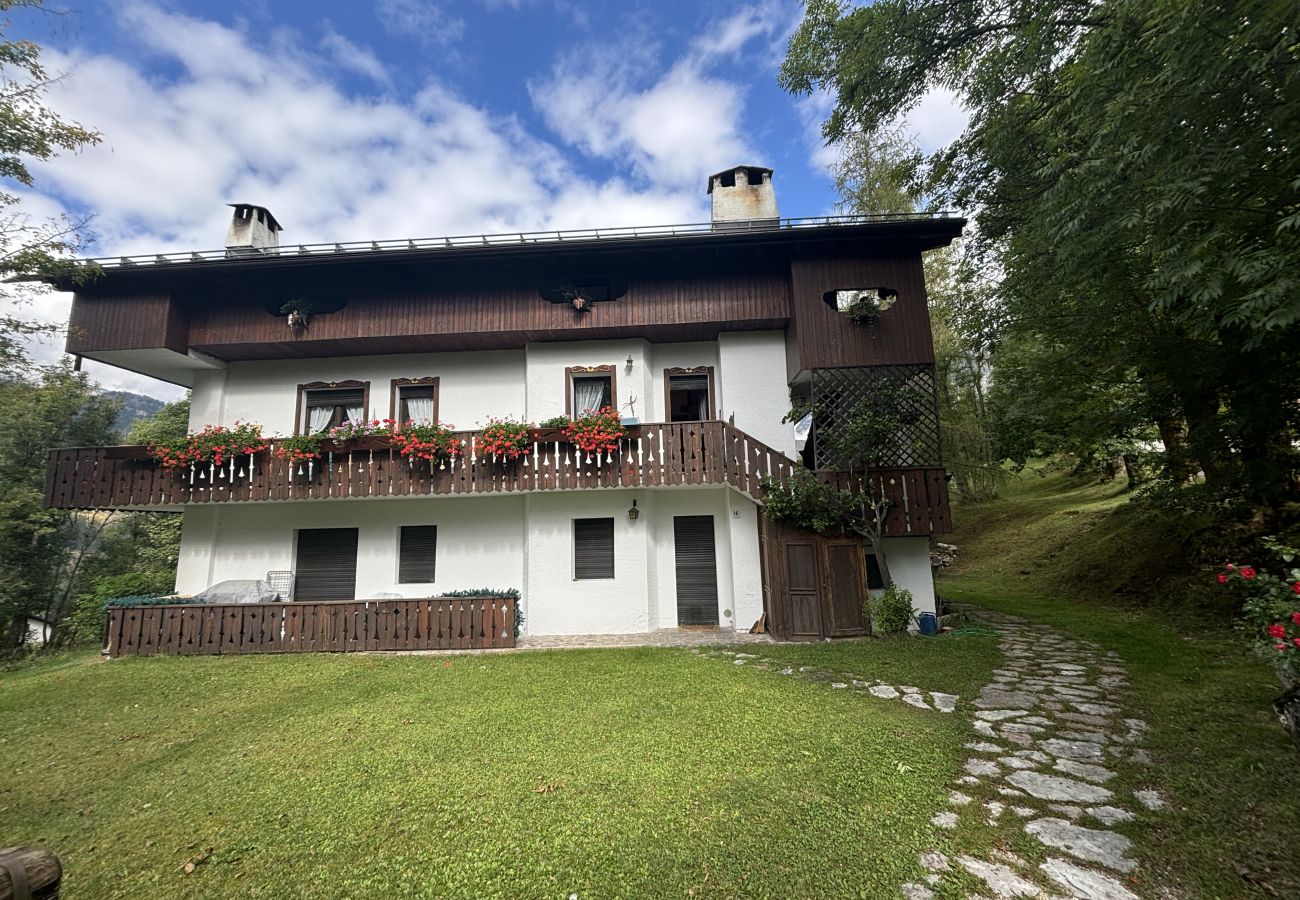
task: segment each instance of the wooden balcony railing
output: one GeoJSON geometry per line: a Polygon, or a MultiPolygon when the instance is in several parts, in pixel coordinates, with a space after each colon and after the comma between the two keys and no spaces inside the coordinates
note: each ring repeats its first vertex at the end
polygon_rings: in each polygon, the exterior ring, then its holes
{"type": "Polygon", "coordinates": [[[511,597],[433,598],[249,604],[187,604],[152,606],[110,607],[107,616],[107,650],[110,657],[134,655],[217,655],[266,653],[509,648],[515,646],[515,599],[511,597]]]}
{"type": "MultiPolygon", "coordinates": [[[[765,475],[784,481],[797,469],[795,461],[723,421],[642,425],[609,454],[589,454],[562,440],[537,440],[526,458],[508,462],[477,454],[476,432],[459,433],[464,454],[443,464],[406,460],[393,448],[331,450],[314,464],[288,463],[265,452],[229,460],[224,466],[204,465],[181,470],[160,468],[143,447],[58,448],[49,452],[45,498],[47,507],[71,509],[176,509],[191,504],[374,498],[428,495],[468,496],[543,491],[727,484],[761,502],[765,475]]],[[[897,534],[951,531],[945,471],[941,468],[882,470],[871,477],[892,501],[887,528],[897,534]]],[[[848,487],[849,479],[841,473],[824,474],[848,487]]]]}

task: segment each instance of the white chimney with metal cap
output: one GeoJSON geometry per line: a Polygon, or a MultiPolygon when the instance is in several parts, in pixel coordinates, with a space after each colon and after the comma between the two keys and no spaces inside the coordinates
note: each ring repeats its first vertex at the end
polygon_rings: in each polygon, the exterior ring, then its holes
{"type": "Polygon", "coordinates": [[[741,165],[714,174],[709,177],[708,188],[712,203],[712,221],[714,228],[741,228],[751,225],[775,224],[780,220],[772,180],[773,169],[764,167],[741,165]]]}
{"type": "Polygon", "coordinates": [[[233,214],[224,243],[229,255],[244,255],[259,254],[278,248],[278,234],[282,229],[278,222],[267,208],[255,205],[242,203],[231,203],[233,214]]]}

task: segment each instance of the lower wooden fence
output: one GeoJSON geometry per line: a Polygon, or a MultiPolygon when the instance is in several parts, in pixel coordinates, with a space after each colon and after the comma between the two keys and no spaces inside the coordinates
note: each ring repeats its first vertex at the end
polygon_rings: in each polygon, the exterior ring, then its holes
{"type": "Polygon", "coordinates": [[[115,607],[108,610],[107,651],[110,657],[153,655],[211,655],[224,654],[514,648],[516,599],[511,597],[434,598],[254,604],[191,604],[115,607]]]}

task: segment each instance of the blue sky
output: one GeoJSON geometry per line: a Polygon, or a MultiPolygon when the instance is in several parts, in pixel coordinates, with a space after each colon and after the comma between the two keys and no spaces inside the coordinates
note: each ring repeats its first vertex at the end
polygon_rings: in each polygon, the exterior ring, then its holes
{"type": "MultiPolygon", "coordinates": [[[[775,85],[784,46],[802,11],[796,0],[698,3],[579,2],[568,0],[376,0],[372,3],[156,0],[71,4],[47,0],[66,16],[17,15],[7,34],[42,44],[48,70],[64,75],[47,99],[59,112],[103,133],[102,145],[36,167],[37,189],[23,197],[33,215],[92,214],[96,255],[220,247],[231,200],[267,205],[285,227],[284,242],[379,239],[522,230],[690,222],[707,219],[706,175],[739,162],[771,166],[783,216],[832,213],[835,198],[818,127],[828,107],[825,98],[793,98],[775,85]]],[[[966,120],[948,95],[930,95],[908,120],[924,146],[932,149],[957,136],[966,120]]],[[[66,298],[55,297],[40,310],[50,320],[66,314],[66,298]]],[[[132,379],[103,370],[96,376],[130,388],[132,379]]]]}

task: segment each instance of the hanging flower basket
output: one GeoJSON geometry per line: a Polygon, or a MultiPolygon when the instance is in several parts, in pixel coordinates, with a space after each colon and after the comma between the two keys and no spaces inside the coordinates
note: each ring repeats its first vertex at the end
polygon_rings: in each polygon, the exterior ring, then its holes
{"type": "Polygon", "coordinates": [[[475,439],[476,453],[479,459],[490,459],[497,462],[508,463],[529,455],[531,447],[531,429],[529,425],[512,419],[494,419],[488,419],[488,423],[475,439]]]}
{"type": "Polygon", "coordinates": [[[614,450],[618,449],[619,443],[627,434],[617,411],[610,406],[606,406],[598,412],[577,418],[564,429],[565,438],[575,444],[591,460],[594,455],[597,460],[603,454],[609,456],[614,450]]]}
{"type": "Polygon", "coordinates": [[[180,441],[149,445],[149,454],[164,468],[178,470],[189,484],[210,486],[233,482],[253,475],[256,455],[266,449],[267,441],[261,437],[261,425],[236,421],[233,427],[208,425],[200,433],[188,435],[180,441]]]}
{"type": "Polygon", "coordinates": [[[391,441],[403,457],[413,464],[418,460],[425,460],[438,469],[445,469],[448,462],[460,456],[463,451],[463,447],[451,427],[440,423],[424,424],[408,423],[392,433],[391,441]]]}
{"type": "Polygon", "coordinates": [[[336,450],[377,450],[388,449],[392,443],[392,435],[397,425],[393,419],[377,419],[369,421],[351,422],[347,421],[327,431],[325,435],[329,442],[329,448],[336,450]]]}

